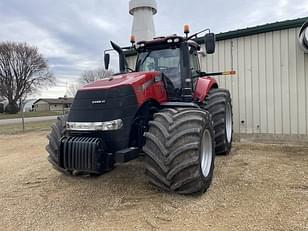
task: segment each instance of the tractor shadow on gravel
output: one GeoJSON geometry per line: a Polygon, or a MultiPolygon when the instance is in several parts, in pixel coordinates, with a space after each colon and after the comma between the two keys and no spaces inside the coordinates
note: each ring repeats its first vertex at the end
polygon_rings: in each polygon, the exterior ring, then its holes
{"type": "MultiPolygon", "coordinates": [[[[102,175],[94,175],[85,174],[69,175],[59,174],[56,172],[53,182],[56,182],[56,187],[71,189],[81,194],[88,194],[92,199],[99,198],[104,195],[108,197],[112,194],[112,198],[122,198],[120,202],[131,201],[138,203],[141,201],[150,199],[159,201],[163,198],[168,200],[176,198],[180,200],[184,198],[191,199],[201,199],[203,194],[205,196],[208,194],[197,193],[183,196],[175,193],[162,190],[149,183],[144,173],[145,172],[144,161],[144,156],[140,156],[139,158],[124,164],[116,165],[113,170],[102,175]],[[110,193],[108,196],[106,192],[110,193]]],[[[216,159],[225,164],[231,161],[231,160],[235,154],[236,156],[237,148],[233,148],[231,155],[225,156],[218,155],[216,159]]],[[[215,171],[219,171],[217,165],[215,171]]],[[[71,197],[75,197],[72,194],[71,197]]]]}

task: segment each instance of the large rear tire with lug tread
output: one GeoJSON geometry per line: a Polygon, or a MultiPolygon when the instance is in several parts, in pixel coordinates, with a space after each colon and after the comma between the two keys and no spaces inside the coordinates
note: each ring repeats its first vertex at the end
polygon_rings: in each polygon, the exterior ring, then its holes
{"type": "Polygon", "coordinates": [[[217,88],[219,89],[211,89],[208,95],[205,100],[204,104],[204,108],[211,114],[214,124],[215,136],[215,144],[216,142],[215,154],[217,155],[221,154],[221,155],[225,154],[226,155],[230,153],[231,148],[232,144],[233,128],[233,121],[232,104],[229,90],[217,88]]]}
{"type": "Polygon", "coordinates": [[[210,114],[202,109],[188,108],[170,108],[162,110],[154,115],[154,120],[149,122],[149,131],[145,133],[146,142],[143,150],[145,153],[145,171],[150,183],[166,191],[172,191],[181,194],[203,193],[207,190],[211,183],[213,175],[215,154],[215,150],[214,131],[212,125],[212,120],[210,114]]]}
{"type": "MultiPolygon", "coordinates": [[[[61,138],[65,135],[66,129],[67,114],[62,116],[58,116],[57,119],[57,121],[51,126],[51,130],[50,134],[47,135],[47,138],[49,142],[47,146],[46,145],[46,150],[49,154],[48,158],[51,163],[52,161],[53,166],[56,167],[55,164],[58,164],[58,156],[61,142],[61,138]]],[[[68,174],[72,174],[72,172],[68,171],[62,171],[63,173],[68,174]]]]}

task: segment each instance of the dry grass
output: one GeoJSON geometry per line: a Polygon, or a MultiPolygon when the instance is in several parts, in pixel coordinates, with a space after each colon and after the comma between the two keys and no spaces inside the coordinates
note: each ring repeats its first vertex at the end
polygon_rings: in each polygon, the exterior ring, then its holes
{"type": "Polygon", "coordinates": [[[31,122],[25,123],[25,129],[23,132],[23,128],[21,123],[16,124],[4,125],[0,125],[0,134],[7,135],[11,135],[25,132],[38,131],[47,131],[49,130],[52,123],[54,123],[54,121],[44,121],[40,122],[31,122]]]}
{"type": "MultiPolygon", "coordinates": [[[[33,117],[52,116],[61,115],[63,114],[63,113],[59,111],[58,112],[52,111],[47,111],[45,112],[24,112],[24,118],[33,117]]],[[[19,112],[18,114],[14,114],[0,113],[0,120],[4,119],[8,119],[21,118],[21,113],[19,112]]]]}

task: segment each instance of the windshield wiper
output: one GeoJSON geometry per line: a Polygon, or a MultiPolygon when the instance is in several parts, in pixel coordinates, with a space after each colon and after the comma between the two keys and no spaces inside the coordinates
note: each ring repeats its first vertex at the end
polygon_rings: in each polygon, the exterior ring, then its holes
{"type": "Polygon", "coordinates": [[[151,53],[153,51],[149,51],[146,55],[142,60],[138,60],[136,67],[136,70],[140,71],[141,67],[147,58],[151,53]]]}
{"type": "Polygon", "coordinates": [[[149,51],[142,61],[140,65],[144,65],[143,64],[147,58],[151,53],[153,51],[149,51]]]}

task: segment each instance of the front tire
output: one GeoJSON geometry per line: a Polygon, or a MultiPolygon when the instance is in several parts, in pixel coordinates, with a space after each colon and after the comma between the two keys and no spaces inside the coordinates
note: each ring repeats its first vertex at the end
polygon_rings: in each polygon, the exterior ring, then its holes
{"type": "Polygon", "coordinates": [[[67,115],[62,115],[64,116],[59,116],[57,117],[57,121],[51,126],[51,130],[50,134],[46,135],[49,142],[47,146],[46,145],[46,150],[49,154],[48,159],[51,163],[55,169],[65,174],[71,175],[73,171],[70,171],[59,168],[59,163],[58,163],[60,150],[61,138],[65,135],[66,131],[66,127],[67,115]]]}
{"type": "Polygon", "coordinates": [[[214,129],[213,130],[211,117],[209,113],[203,110],[191,108],[177,108],[173,109],[169,108],[163,110],[158,113],[154,114],[154,120],[149,123],[149,131],[145,133],[146,142],[143,150],[145,153],[145,162],[146,174],[150,183],[166,191],[173,191],[180,194],[202,193],[207,190],[211,183],[213,175],[215,154],[214,129]]]}

